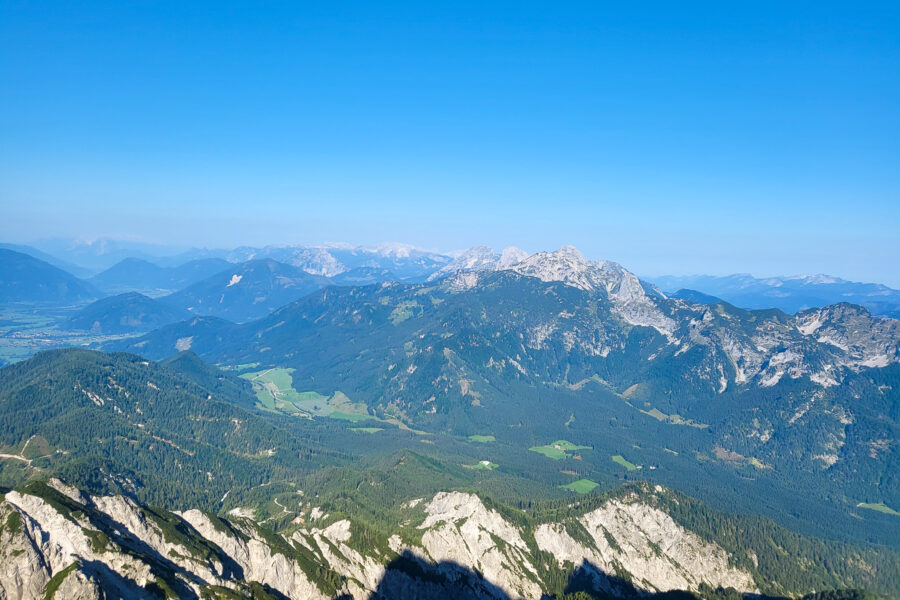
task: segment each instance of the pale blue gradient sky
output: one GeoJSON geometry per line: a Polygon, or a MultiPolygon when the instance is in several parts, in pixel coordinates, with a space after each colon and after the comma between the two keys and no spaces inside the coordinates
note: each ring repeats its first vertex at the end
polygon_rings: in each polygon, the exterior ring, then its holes
{"type": "Polygon", "coordinates": [[[11,2],[0,7],[0,239],[22,243],[48,237],[126,237],[156,242],[220,247],[246,244],[403,241],[442,251],[483,243],[539,250],[571,243],[593,258],[611,258],[642,274],[750,272],[759,275],[823,272],[900,287],[900,3],[717,3],[455,3],[451,9],[420,3],[335,3],[11,2]]]}

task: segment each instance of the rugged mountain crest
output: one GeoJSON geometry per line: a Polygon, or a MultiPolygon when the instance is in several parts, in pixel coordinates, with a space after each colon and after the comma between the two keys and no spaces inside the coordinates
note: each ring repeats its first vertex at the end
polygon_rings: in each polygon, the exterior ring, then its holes
{"type": "Polygon", "coordinates": [[[797,328],[802,334],[815,338],[817,342],[835,347],[843,351],[845,358],[844,364],[851,367],[883,367],[897,360],[900,355],[900,320],[874,317],[865,308],[855,305],[842,303],[821,308],[801,312],[796,315],[797,328]]]}
{"type": "Polygon", "coordinates": [[[663,334],[672,342],[676,341],[672,334],[676,326],[675,322],[661,311],[638,278],[617,263],[609,261],[588,261],[574,247],[566,246],[553,253],[539,253],[513,268],[518,272],[527,275],[535,276],[544,281],[559,281],[587,291],[604,290],[621,317],[630,324],[651,327],[663,334]]]}
{"type": "Polygon", "coordinates": [[[342,593],[359,600],[375,597],[400,597],[411,588],[426,586],[438,595],[447,595],[462,585],[476,592],[470,598],[541,598],[550,569],[590,571],[594,589],[615,595],[683,589],[697,590],[701,583],[751,592],[758,590],[750,573],[730,566],[727,552],[676,524],[666,513],[633,495],[609,501],[576,519],[541,524],[533,530],[514,523],[474,495],[458,492],[442,492],[428,500],[414,499],[403,506],[412,529],[393,535],[385,548],[363,547],[353,521],[327,515],[298,496],[304,523],[283,535],[265,531],[250,518],[238,517],[228,520],[194,509],[175,513],[144,507],[123,496],[91,496],[54,479],[47,485],[35,482],[20,491],[9,492],[0,504],[0,591],[4,597],[26,600],[54,597],[102,598],[109,595],[140,598],[172,593],[180,597],[201,597],[225,588],[246,595],[256,585],[294,599],[326,599],[342,593]],[[551,553],[555,562],[547,567],[539,553],[551,553]],[[634,588],[621,587],[625,577],[631,580],[634,588]]]}
{"type": "Polygon", "coordinates": [[[496,271],[509,268],[525,259],[529,256],[527,252],[516,247],[507,247],[497,254],[491,247],[484,245],[479,245],[466,250],[451,262],[429,276],[427,281],[433,281],[460,272],[496,271]]]}
{"type": "Polygon", "coordinates": [[[422,250],[406,244],[383,244],[373,247],[361,247],[348,244],[325,244],[317,246],[283,245],[273,245],[260,248],[248,247],[237,248],[226,255],[231,262],[265,259],[272,259],[295,267],[312,275],[330,277],[334,277],[349,271],[362,268],[384,270],[403,280],[423,280],[429,275],[449,262],[450,257],[422,250]]]}

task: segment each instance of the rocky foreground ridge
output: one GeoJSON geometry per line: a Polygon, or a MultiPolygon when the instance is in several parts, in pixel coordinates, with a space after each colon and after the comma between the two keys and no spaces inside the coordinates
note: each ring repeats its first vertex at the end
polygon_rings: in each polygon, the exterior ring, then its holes
{"type": "Polygon", "coordinates": [[[123,496],[91,496],[53,479],[47,484],[33,482],[20,491],[10,491],[0,503],[0,599],[36,598],[265,597],[301,599],[432,597],[541,599],[548,577],[578,572],[591,588],[618,596],[677,589],[696,590],[703,584],[752,592],[758,588],[750,572],[734,567],[724,549],[685,529],[646,498],[630,493],[609,500],[580,516],[527,529],[470,493],[448,492],[409,501],[402,507],[406,518],[388,540],[375,540],[351,520],[326,514],[314,506],[293,528],[276,535],[251,519],[252,511],[235,510],[227,520],[196,509],[174,513],[142,506],[123,496]]]}

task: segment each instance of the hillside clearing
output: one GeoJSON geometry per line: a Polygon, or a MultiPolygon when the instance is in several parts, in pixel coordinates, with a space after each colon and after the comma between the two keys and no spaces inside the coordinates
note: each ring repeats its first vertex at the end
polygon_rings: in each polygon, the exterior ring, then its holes
{"type": "Polygon", "coordinates": [[[861,502],[857,504],[857,507],[875,511],[885,514],[896,516],[900,516],[900,512],[896,511],[888,506],[882,502],[876,503],[871,503],[861,502]]]}
{"type": "Polygon", "coordinates": [[[629,471],[633,471],[643,468],[640,466],[632,463],[626,459],[621,455],[615,455],[611,456],[611,460],[627,469],[629,471]]]}
{"type": "Polygon", "coordinates": [[[538,453],[555,460],[559,460],[571,457],[574,452],[581,450],[589,450],[593,448],[589,446],[580,446],[566,440],[557,440],[551,444],[540,446],[536,446],[529,448],[530,451],[538,453]]]}
{"type": "Polygon", "coordinates": [[[585,494],[594,490],[599,484],[591,480],[582,478],[571,483],[559,486],[559,487],[573,491],[579,494],[585,494]]]}

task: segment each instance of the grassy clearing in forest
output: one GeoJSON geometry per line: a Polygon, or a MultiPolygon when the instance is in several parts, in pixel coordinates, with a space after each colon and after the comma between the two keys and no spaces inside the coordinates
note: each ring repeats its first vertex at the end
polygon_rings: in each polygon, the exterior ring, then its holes
{"type": "Polygon", "coordinates": [[[887,514],[896,516],[900,516],[900,512],[896,511],[888,506],[882,502],[878,503],[871,503],[861,502],[857,504],[857,507],[875,511],[887,514]]]}
{"type": "Polygon", "coordinates": [[[559,486],[559,487],[571,490],[577,493],[582,494],[588,493],[594,490],[599,484],[588,479],[580,479],[568,484],[559,486]]]}
{"type": "Polygon", "coordinates": [[[641,467],[632,463],[620,455],[611,456],[611,460],[627,469],[629,471],[634,471],[640,469],[641,467]]]}
{"type": "Polygon", "coordinates": [[[467,465],[465,464],[461,466],[469,469],[480,470],[492,470],[496,469],[499,465],[495,463],[488,461],[479,461],[481,462],[471,465],[467,465]]]}
{"type": "Polygon", "coordinates": [[[559,460],[570,457],[572,453],[581,450],[590,450],[591,446],[580,446],[572,443],[566,440],[558,440],[550,444],[543,446],[535,446],[528,449],[531,451],[536,452],[554,460],[559,460]]]}
{"type": "Polygon", "coordinates": [[[251,382],[261,407],[270,410],[283,412],[294,415],[310,417],[327,417],[350,421],[354,423],[370,419],[379,420],[368,413],[367,407],[361,403],[354,403],[344,393],[337,391],[329,397],[314,391],[299,392],[294,389],[291,373],[295,370],[278,367],[256,372],[244,373],[239,376],[251,382]]]}

